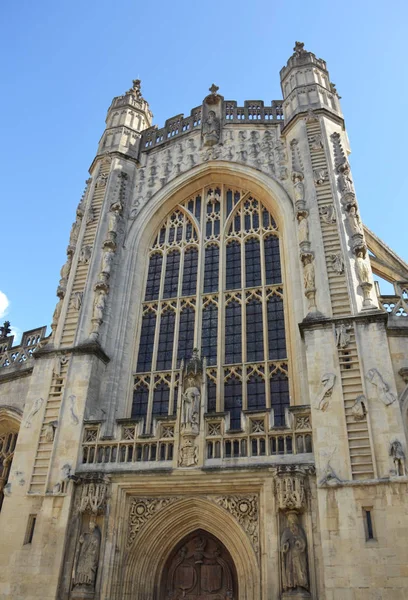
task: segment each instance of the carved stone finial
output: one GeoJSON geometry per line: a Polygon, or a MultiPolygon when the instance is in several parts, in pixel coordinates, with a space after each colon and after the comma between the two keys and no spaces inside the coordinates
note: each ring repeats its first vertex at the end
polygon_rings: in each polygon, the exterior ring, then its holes
{"type": "Polygon", "coordinates": [[[0,327],[0,338],[4,338],[8,336],[11,332],[10,325],[10,321],[5,321],[2,327],[0,327]]]}
{"type": "Polygon", "coordinates": [[[281,469],[278,473],[276,481],[276,495],[279,509],[283,511],[301,511],[305,509],[306,505],[305,472],[297,471],[289,471],[281,469]]]}
{"type": "Polygon", "coordinates": [[[203,370],[203,365],[202,360],[199,355],[199,349],[194,347],[192,355],[186,365],[186,375],[194,374],[194,376],[202,374],[203,370]]]}
{"type": "Polygon", "coordinates": [[[126,93],[133,96],[134,97],[138,100],[142,99],[141,86],[141,81],[140,79],[136,79],[132,81],[132,86],[126,93]]]}
{"type": "Polygon", "coordinates": [[[307,52],[304,48],[304,44],[305,43],[296,41],[295,44],[294,48],[293,48],[295,57],[296,56],[299,57],[301,57],[308,53],[307,52]]]}
{"type": "Polygon", "coordinates": [[[213,83],[209,89],[209,91],[212,93],[210,94],[216,95],[219,89],[220,88],[213,83]]]}

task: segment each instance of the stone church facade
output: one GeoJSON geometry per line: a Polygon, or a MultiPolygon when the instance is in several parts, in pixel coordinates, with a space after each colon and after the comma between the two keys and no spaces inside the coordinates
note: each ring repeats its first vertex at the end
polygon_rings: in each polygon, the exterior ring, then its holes
{"type": "Polygon", "coordinates": [[[404,600],[408,594],[408,480],[406,472],[408,389],[408,266],[362,224],[348,157],[349,145],[338,95],[324,62],[298,43],[280,74],[283,98],[266,107],[262,101],[246,101],[243,107],[224,99],[215,85],[189,116],[177,115],[158,130],[137,79],[129,91],[113,100],[70,235],[66,261],[61,270],[51,335],[45,338],[45,327],[26,332],[16,347],[5,323],[0,341],[0,599],[191,600],[404,600]],[[372,273],[394,283],[395,295],[382,297],[372,273]]]}

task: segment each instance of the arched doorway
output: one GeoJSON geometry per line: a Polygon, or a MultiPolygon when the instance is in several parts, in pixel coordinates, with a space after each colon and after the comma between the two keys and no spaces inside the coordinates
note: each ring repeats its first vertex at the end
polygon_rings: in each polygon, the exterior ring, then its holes
{"type": "Polygon", "coordinates": [[[168,557],[162,574],[159,600],[177,600],[182,598],[186,600],[236,600],[238,596],[238,590],[235,566],[227,549],[217,538],[204,530],[198,529],[191,533],[178,543],[168,557]]]}

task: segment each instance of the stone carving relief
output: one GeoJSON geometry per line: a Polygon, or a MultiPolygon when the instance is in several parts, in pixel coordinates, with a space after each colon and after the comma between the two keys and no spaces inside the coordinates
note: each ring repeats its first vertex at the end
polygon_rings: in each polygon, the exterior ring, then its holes
{"type": "Polygon", "coordinates": [[[81,248],[81,249],[78,260],[80,264],[81,263],[88,264],[90,260],[92,253],[92,246],[86,245],[81,248]]]}
{"type": "Polygon", "coordinates": [[[101,286],[98,282],[94,287],[95,292],[92,317],[91,322],[91,328],[90,335],[91,339],[95,340],[98,338],[99,334],[100,327],[103,322],[104,311],[106,302],[106,297],[110,286],[105,285],[101,286]]]}
{"type": "Polygon", "coordinates": [[[108,497],[110,480],[108,476],[99,474],[86,474],[81,476],[81,483],[77,506],[78,512],[83,514],[85,513],[93,515],[103,514],[106,507],[108,497]]]}
{"type": "Polygon", "coordinates": [[[396,401],[397,397],[390,390],[389,384],[385,382],[381,374],[376,368],[371,368],[367,373],[367,378],[372,384],[376,389],[377,394],[377,398],[379,399],[387,406],[391,404],[396,401]]]}
{"type": "Polygon", "coordinates": [[[45,441],[49,443],[51,443],[54,441],[56,429],[58,425],[58,422],[59,421],[55,420],[45,424],[45,441]]]}
{"type": "Polygon", "coordinates": [[[307,542],[305,533],[299,522],[299,518],[297,512],[289,512],[287,515],[287,526],[283,531],[280,543],[281,556],[282,584],[284,592],[282,598],[288,598],[293,597],[297,598],[308,597],[309,584],[307,560],[307,542]]]}
{"type": "Polygon", "coordinates": [[[53,487],[53,494],[64,494],[67,492],[67,488],[70,480],[71,474],[71,464],[66,464],[61,468],[60,475],[60,479],[53,487]]]}
{"type": "Polygon", "coordinates": [[[81,309],[83,297],[83,293],[82,291],[78,291],[74,293],[72,297],[71,304],[75,310],[79,311],[81,309]]]}
{"type": "Polygon", "coordinates": [[[60,377],[61,376],[62,368],[69,363],[69,356],[63,355],[58,355],[60,356],[56,356],[54,362],[53,373],[56,377],[60,377]]]}
{"type": "Polygon", "coordinates": [[[81,226],[82,218],[82,216],[77,215],[75,222],[72,224],[69,241],[69,246],[71,250],[75,250],[77,243],[81,226]]]}
{"type": "Polygon", "coordinates": [[[69,406],[71,422],[74,426],[79,424],[79,419],[77,415],[77,409],[76,396],[74,395],[70,395],[69,398],[69,406]]]}
{"type": "Polygon", "coordinates": [[[322,137],[321,133],[316,134],[310,138],[310,148],[312,152],[316,152],[322,150],[323,148],[323,144],[322,137]]]}
{"type": "Polygon", "coordinates": [[[391,472],[392,475],[401,476],[405,476],[406,472],[405,455],[401,442],[396,440],[391,443],[389,453],[392,458],[393,464],[393,468],[391,472]]]}
{"type": "Polygon", "coordinates": [[[372,301],[371,296],[371,290],[373,286],[371,282],[371,275],[369,266],[368,261],[366,258],[366,250],[358,250],[356,253],[355,264],[355,268],[358,280],[363,293],[363,308],[370,309],[375,307],[372,301]]]}
{"type": "Polygon", "coordinates": [[[324,205],[326,206],[321,206],[319,209],[319,213],[322,221],[328,224],[332,224],[336,223],[336,218],[335,209],[333,205],[324,205]]]}
{"type": "Polygon", "coordinates": [[[128,528],[126,544],[128,549],[132,545],[137,536],[145,524],[155,515],[163,509],[181,499],[178,497],[152,498],[148,497],[144,498],[132,498],[130,504],[128,528]]]}
{"type": "Polygon", "coordinates": [[[73,251],[72,247],[68,246],[67,253],[67,259],[60,271],[60,278],[59,287],[65,294],[67,286],[68,279],[71,269],[72,263],[73,251]]]}
{"type": "Polygon", "coordinates": [[[352,326],[342,323],[335,328],[336,344],[337,347],[343,349],[349,345],[351,337],[349,331],[352,330],[352,326]]]}
{"type": "Polygon", "coordinates": [[[342,480],[339,478],[330,464],[330,460],[329,460],[323,473],[322,477],[319,481],[319,486],[333,485],[337,485],[342,483],[342,480]]]}
{"type": "Polygon", "coordinates": [[[366,418],[366,399],[364,395],[359,395],[356,399],[351,409],[352,415],[354,419],[354,420],[358,421],[363,420],[366,418]]]}
{"type": "Polygon", "coordinates": [[[308,218],[309,212],[306,210],[298,210],[296,215],[298,222],[298,236],[299,244],[301,251],[306,252],[310,250],[309,231],[308,218]]]}
{"type": "Polygon", "coordinates": [[[276,143],[274,148],[275,154],[275,158],[277,165],[277,174],[280,180],[287,180],[288,176],[287,162],[288,160],[285,142],[281,137],[276,143]]]}
{"type": "Polygon", "coordinates": [[[322,376],[321,381],[322,384],[316,399],[315,407],[319,410],[326,411],[329,406],[330,398],[331,398],[336,379],[335,374],[331,373],[327,373],[322,376]]]}
{"type": "Polygon", "coordinates": [[[302,511],[306,506],[305,474],[299,471],[295,472],[278,471],[276,482],[276,491],[277,501],[279,509],[284,511],[288,510],[291,511],[295,510],[302,511]]]}
{"type": "Polygon", "coordinates": [[[343,256],[341,252],[337,253],[330,256],[331,261],[331,265],[334,271],[338,274],[342,274],[344,271],[344,260],[343,256]]]}
{"type": "Polygon", "coordinates": [[[199,433],[201,403],[203,379],[203,367],[202,362],[199,356],[198,349],[194,349],[191,358],[183,369],[181,405],[180,426],[180,439],[179,466],[184,467],[191,467],[198,464],[198,447],[195,442],[195,439],[199,433]]]}
{"type": "Polygon", "coordinates": [[[328,172],[326,168],[319,168],[314,170],[313,175],[314,173],[314,181],[316,186],[323,185],[328,179],[328,172]]]}
{"type": "Polygon", "coordinates": [[[41,408],[44,402],[44,399],[40,397],[35,399],[31,408],[24,422],[24,427],[29,428],[31,427],[33,418],[38,412],[41,408]]]}
{"type": "Polygon", "coordinates": [[[101,172],[98,176],[96,180],[95,185],[96,188],[100,187],[104,187],[106,186],[109,175],[109,173],[107,172],[101,172]]]}
{"type": "Polygon", "coordinates": [[[254,495],[243,496],[237,495],[232,496],[212,497],[208,498],[229,512],[236,520],[247,534],[250,539],[255,552],[258,553],[259,549],[259,520],[258,497],[254,495]]]}

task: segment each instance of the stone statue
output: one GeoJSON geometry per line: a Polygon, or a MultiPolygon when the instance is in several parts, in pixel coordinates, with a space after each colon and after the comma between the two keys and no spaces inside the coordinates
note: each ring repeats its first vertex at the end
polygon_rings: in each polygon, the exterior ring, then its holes
{"type": "Polygon", "coordinates": [[[406,474],[405,465],[405,454],[401,442],[397,440],[391,443],[390,450],[390,456],[392,457],[395,469],[395,474],[398,476],[403,476],[406,474]]]}
{"type": "Polygon", "coordinates": [[[199,389],[197,387],[195,378],[190,376],[187,380],[187,387],[182,397],[182,411],[181,422],[184,427],[185,428],[189,426],[193,429],[198,429],[199,421],[200,402],[201,396],[199,389]]]}
{"type": "Polygon", "coordinates": [[[343,323],[336,327],[336,346],[342,349],[347,347],[350,341],[351,335],[350,337],[349,331],[350,331],[352,327],[343,323]]]}
{"type": "Polygon", "coordinates": [[[356,206],[352,204],[349,209],[348,214],[348,220],[350,228],[351,234],[352,236],[357,235],[363,235],[363,230],[356,206]]]}
{"type": "Polygon", "coordinates": [[[105,290],[101,290],[97,289],[94,301],[93,314],[93,319],[100,321],[104,320],[103,319],[103,313],[105,305],[106,298],[106,294],[105,290]]]}
{"type": "Polygon", "coordinates": [[[114,257],[114,253],[112,249],[108,248],[103,254],[102,259],[102,265],[101,269],[103,273],[109,276],[111,270],[114,257]]]}
{"type": "Polygon", "coordinates": [[[220,138],[220,121],[213,110],[210,110],[206,119],[203,124],[202,129],[202,133],[205,146],[210,146],[214,145],[218,143],[220,138]]]}
{"type": "Polygon", "coordinates": [[[304,271],[304,282],[305,290],[307,291],[315,289],[315,273],[313,261],[313,257],[309,259],[304,259],[303,263],[304,271]]]}
{"type": "Polygon", "coordinates": [[[292,174],[292,179],[294,187],[294,192],[295,202],[303,202],[304,200],[304,185],[303,181],[304,177],[302,173],[295,170],[292,174]]]}
{"type": "Polygon", "coordinates": [[[360,284],[370,283],[370,271],[366,260],[365,259],[363,250],[359,250],[356,257],[355,262],[356,273],[360,284]]]}
{"type": "Polygon", "coordinates": [[[340,191],[343,193],[349,192],[353,192],[353,184],[352,180],[350,176],[350,165],[346,162],[341,165],[338,168],[339,173],[338,180],[340,191]]]}
{"type": "Polygon", "coordinates": [[[343,256],[340,251],[339,253],[334,254],[330,256],[331,260],[332,267],[335,272],[339,274],[342,274],[344,270],[344,261],[343,256]]]}
{"type": "Polygon", "coordinates": [[[76,220],[75,221],[72,225],[70,234],[69,245],[75,247],[79,236],[79,234],[81,223],[81,217],[77,216],[76,220]]]}
{"type": "Polygon", "coordinates": [[[73,579],[74,589],[79,588],[84,591],[94,591],[98,566],[100,546],[101,542],[101,534],[99,528],[92,519],[89,523],[89,531],[81,535],[78,542],[78,549],[74,575],[73,579]]]}
{"type": "Polygon", "coordinates": [[[72,261],[72,252],[68,252],[67,259],[63,266],[62,267],[60,273],[61,280],[60,281],[60,286],[64,286],[66,287],[67,280],[71,269],[72,261]]]}
{"type": "Polygon", "coordinates": [[[85,264],[89,263],[92,253],[92,247],[88,245],[84,245],[81,249],[78,261],[85,264]]]}
{"type": "Polygon", "coordinates": [[[281,547],[282,581],[284,591],[290,593],[301,592],[309,589],[307,566],[307,557],[306,552],[307,546],[306,535],[298,520],[298,515],[294,512],[289,512],[287,516],[288,525],[283,532],[281,539],[281,547]]]}
{"type": "Polygon", "coordinates": [[[319,211],[322,221],[328,224],[333,224],[336,222],[336,218],[335,209],[333,205],[325,205],[320,208],[319,211]]]}
{"type": "Polygon", "coordinates": [[[299,244],[305,243],[309,243],[309,235],[308,218],[307,220],[308,215],[307,211],[300,211],[297,213],[298,225],[298,234],[299,244]]]}
{"type": "Polygon", "coordinates": [[[60,297],[60,298],[55,308],[53,315],[51,327],[54,333],[57,326],[61,314],[63,302],[63,297],[60,297]]]}

